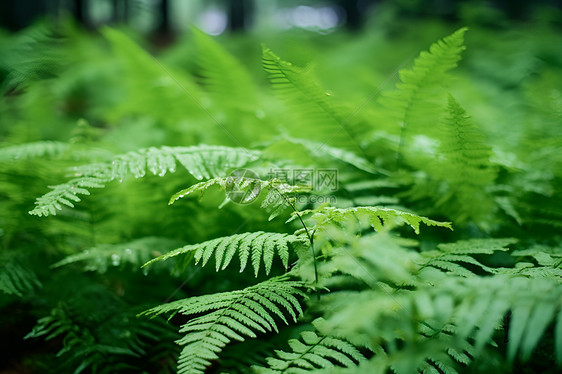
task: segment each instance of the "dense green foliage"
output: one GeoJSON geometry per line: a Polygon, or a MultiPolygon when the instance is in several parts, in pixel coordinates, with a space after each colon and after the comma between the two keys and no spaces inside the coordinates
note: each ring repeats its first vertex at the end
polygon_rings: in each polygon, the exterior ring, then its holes
{"type": "Polygon", "coordinates": [[[5,359],[0,365],[47,373],[358,373],[557,372],[562,364],[562,196],[562,38],[550,24],[538,23],[525,32],[476,26],[469,30],[433,22],[406,25],[383,18],[362,35],[313,35],[290,31],[282,35],[211,38],[196,29],[155,58],[125,31],[107,28],[98,35],[85,34],[69,25],[39,25],[18,36],[1,36],[0,54],[22,57],[1,63],[0,121],[0,287],[1,329],[5,359]],[[431,46],[416,58],[407,55],[431,46]]]}

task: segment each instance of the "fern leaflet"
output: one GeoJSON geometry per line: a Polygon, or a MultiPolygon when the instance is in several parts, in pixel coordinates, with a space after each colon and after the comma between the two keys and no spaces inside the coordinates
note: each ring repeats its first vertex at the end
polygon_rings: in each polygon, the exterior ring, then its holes
{"type": "Polygon", "coordinates": [[[407,328],[401,321],[407,320],[428,323],[437,331],[443,330],[460,342],[471,341],[475,349],[471,356],[476,358],[486,344],[495,344],[493,340],[496,330],[503,328],[507,335],[507,359],[512,362],[517,356],[523,361],[528,360],[549,325],[555,325],[555,353],[558,362],[562,362],[562,284],[557,280],[545,278],[530,278],[501,275],[494,275],[487,277],[453,277],[432,272],[433,277],[425,273],[423,281],[416,290],[396,292],[391,295],[376,291],[363,292],[358,294],[346,293],[334,297],[327,310],[338,310],[337,317],[330,319],[331,311],[326,317],[327,323],[323,328],[335,329],[340,334],[354,344],[359,344],[368,342],[382,344],[387,336],[395,336],[395,326],[401,326],[401,337],[414,344],[418,343],[419,326],[415,324],[407,328]],[[508,326],[503,325],[504,317],[511,311],[511,320],[508,326]],[[369,327],[357,321],[358,319],[371,321],[369,327]]]}
{"type": "MultiPolygon", "coordinates": [[[[311,218],[317,222],[315,227],[321,228],[331,222],[338,223],[342,223],[347,222],[350,218],[354,218],[367,221],[375,230],[379,231],[401,225],[406,224],[413,228],[416,234],[419,234],[419,229],[420,223],[430,226],[436,226],[448,228],[452,230],[451,223],[437,221],[410,213],[394,209],[365,206],[366,207],[355,207],[342,209],[333,207],[325,207],[315,210],[305,210],[298,213],[302,215],[312,214],[311,218]]],[[[290,220],[297,218],[297,214],[293,214],[290,220]]]]}
{"type": "Polygon", "coordinates": [[[244,271],[249,260],[251,261],[256,278],[260,269],[262,258],[264,265],[266,274],[269,275],[273,262],[274,255],[276,252],[286,269],[288,267],[289,255],[289,244],[303,242],[303,237],[280,233],[271,233],[260,231],[240,234],[219,238],[196,244],[188,245],[171,251],[148,262],[144,266],[178,256],[193,255],[195,259],[196,264],[201,262],[204,267],[214,256],[216,261],[216,271],[222,270],[226,269],[231,262],[237,251],[240,262],[240,272],[244,271]]]}
{"type": "Polygon", "coordinates": [[[120,100],[117,105],[108,114],[112,120],[133,114],[145,115],[157,120],[171,128],[177,126],[178,122],[186,118],[186,112],[193,113],[192,118],[199,116],[202,121],[207,119],[199,103],[196,98],[202,97],[201,92],[196,84],[185,74],[181,70],[166,66],[149,54],[127,35],[120,31],[105,26],[101,31],[110,44],[117,58],[117,67],[121,68],[121,75],[120,82],[128,94],[124,100],[120,100]]]}
{"type": "Polygon", "coordinates": [[[171,197],[169,204],[173,204],[178,200],[197,192],[202,194],[212,186],[217,185],[222,189],[228,191],[226,202],[230,201],[233,194],[238,194],[241,198],[237,199],[237,203],[246,204],[253,202],[260,195],[262,191],[267,191],[260,206],[270,212],[269,220],[271,220],[280,214],[288,206],[294,206],[294,198],[288,194],[300,192],[308,192],[310,188],[289,185],[281,182],[275,179],[269,180],[264,180],[242,176],[230,176],[214,178],[204,182],[201,182],[178,192],[171,197]]]}
{"type": "Polygon", "coordinates": [[[355,367],[359,363],[366,360],[362,353],[350,343],[341,339],[324,335],[319,335],[313,331],[303,331],[301,335],[300,339],[291,339],[288,343],[293,352],[288,352],[277,350],[275,352],[278,358],[268,357],[266,360],[270,368],[253,367],[259,373],[304,373],[312,371],[316,369],[332,369],[338,367],[355,367]]]}

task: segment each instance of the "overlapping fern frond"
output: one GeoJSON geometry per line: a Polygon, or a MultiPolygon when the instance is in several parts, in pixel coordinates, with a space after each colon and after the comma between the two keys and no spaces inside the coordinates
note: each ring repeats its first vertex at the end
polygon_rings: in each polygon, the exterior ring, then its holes
{"type": "Polygon", "coordinates": [[[512,238],[498,239],[490,239],[473,239],[438,245],[438,250],[426,251],[422,253],[423,260],[422,267],[435,267],[459,276],[475,276],[474,272],[461,265],[471,265],[482,271],[493,274],[501,270],[484,265],[473,256],[478,255],[490,255],[497,251],[505,251],[509,250],[508,246],[518,241],[512,238]]]}
{"type": "Polygon", "coordinates": [[[282,60],[269,49],[263,47],[262,63],[271,84],[276,93],[298,119],[296,128],[291,128],[292,124],[286,123],[289,129],[305,137],[316,138],[318,133],[325,134],[325,143],[349,149],[360,149],[361,134],[364,130],[355,121],[349,121],[350,117],[335,105],[329,94],[319,87],[305,69],[297,67],[288,62],[282,60]]]}
{"type": "Polygon", "coordinates": [[[376,167],[370,162],[364,158],[344,149],[330,146],[324,143],[316,141],[288,136],[286,135],[280,139],[294,145],[300,145],[313,157],[320,160],[327,159],[335,160],[354,167],[360,170],[373,174],[381,173],[382,174],[386,174],[387,172],[376,167]]]}
{"type": "Polygon", "coordinates": [[[142,371],[138,362],[140,357],[147,355],[149,360],[153,360],[152,355],[156,356],[174,349],[174,345],[164,341],[160,343],[162,337],[171,340],[178,336],[164,321],[140,319],[135,316],[134,310],[127,309],[126,305],[104,289],[93,289],[87,286],[82,292],[80,299],[61,301],[47,315],[39,319],[32,331],[26,335],[24,339],[43,338],[48,341],[57,340],[61,342],[60,349],[56,354],[57,360],[53,362],[52,370],[76,374],[90,372],[107,374],[126,369],[138,372],[142,371]]]}
{"type": "Polygon", "coordinates": [[[256,160],[259,156],[259,152],[238,148],[233,148],[222,146],[213,146],[202,145],[189,147],[153,147],[117,156],[110,162],[80,166],[73,169],[74,178],[67,182],[53,187],[52,191],[37,199],[35,208],[29,214],[41,216],[55,215],[57,211],[62,209],[62,205],[73,207],[75,202],[81,201],[78,195],[90,195],[89,188],[103,188],[106,183],[115,180],[123,181],[127,177],[131,175],[137,178],[143,177],[148,169],[153,175],[163,176],[176,170],[176,162],[180,163],[192,176],[199,180],[224,175],[228,169],[240,167],[251,161],[256,160]]]}
{"type": "Polygon", "coordinates": [[[40,142],[35,142],[1,148],[0,149],[0,161],[10,161],[31,159],[41,157],[55,157],[67,151],[70,145],[67,143],[55,141],[38,141],[40,142]]]}
{"type": "Polygon", "coordinates": [[[105,26],[102,30],[103,36],[108,40],[117,58],[121,71],[122,93],[127,99],[119,99],[119,104],[107,113],[113,121],[122,117],[133,114],[147,116],[171,127],[176,126],[178,122],[185,118],[187,112],[200,115],[202,119],[208,119],[197,99],[203,96],[195,83],[180,71],[165,65],[148,53],[123,32],[105,26]]]}
{"type": "Polygon", "coordinates": [[[42,286],[41,283],[34,272],[22,264],[15,255],[5,252],[7,253],[0,253],[0,290],[7,294],[15,295],[20,297],[42,286]]]}
{"type": "Polygon", "coordinates": [[[177,245],[177,241],[168,238],[150,237],[145,237],[126,243],[99,245],[95,247],[87,249],[79,253],[68,256],[51,266],[55,268],[72,264],[78,264],[82,265],[85,271],[95,271],[99,273],[105,273],[109,267],[122,267],[126,264],[137,269],[156,255],[167,251],[177,245]]]}
{"type": "Polygon", "coordinates": [[[266,192],[260,206],[270,212],[269,220],[271,220],[280,214],[288,207],[294,207],[294,198],[290,194],[302,192],[309,192],[310,188],[299,186],[293,186],[279,181],[275,179],[270,180],[266,180],[250,177],[233,175],[228,177],[220,177],[201,182],[178,192],[171,197],[169,204],[172,204],[182,198],[198,192],[202,195],[211,187],[215,185],[228,192],[225,202],[232,200],[240,204],[249,204],[258,198],[262,192],[266,192]]]}
{"type": "Polygon", "coordinates": [[[0,52],[3,58],[0,62],[1,79],[0,77],[0,93],[2,96],[11,90],[24,88],[31,83],[41,80],[54,77],[65,68],[69,60],[61,53],[60,46],[60,37],[57,37],[57,32],[60,33],[64,29],[53,30],[55,29],[46,23],[41,23],[13,35],[10,39],[3,37],[0,52]]]}
{"type": "Polygon", "coordinates": [[[469,220],[480,220],[491,213],[493,203],[490,194],[486,193],[486,187],[490,186],[496,176],[496,172],[490,163],[491,149],[484,141],[480,131],[467,115],[465,110],[453,97],[449,95],[447,110],[447,116],[443,123],[443,130],[440,137],[441,143],[437,160],[431,170],[432,177],[442,181],[446,181],[449,187],[448,192],[442,195],[436,202],[437,206],[447,211],[448,215],[460,223],[469,220]]]}
{"type": "MultiPolygon", "coordinates": [[[[332,223],[336,223],[341,224],[347,222],[351,219],[368,222],[375,230],[380,231],[405,224],[409,225],[418,235],[420,224],[422,223],[429,226],[437,226],[452,229],[451,223],[437,221],[411,213],[394,209],[367,206],[363,207],[342,208],[329,207],[325,207],[315,210],[305,210],[298,213],[302,215],[312,214],[311,218],[316,221],[316,228],[321,228],[326,225],[332,223]]],[[[291,220],[296,219],[296,214],[292,215],[291,220]]]]}
{"type": "Polygon", "coordinates": [[[191,31],[193,36],[198,47],[197,60],[205,89],[209,92],[221,107],[227,107],[238,111],[243,110],[253,113],[256,111],[257,91],[254,83],[248,72],[238,60],[230,54],[218,43],[206,34],[192,26],[191,31]]]}
{"type": "Polygon", "coordinates": [[[289,254],[289,245],[295,243],[302,243],[304,238],[298,236],[280,233],[276,233],[256,231],[219,238],[196,244],[189,245],[173,250],[146,263],[145,267],[157,261],[163,261],[178,256],[193,256],[197,265],[200,261],[203,267],[214,257],[216,271],[227,269],[237,252],[240,262],[240,272],[244,271],[250,259],[256,278],[259,272],[262,261],[264,265],[266,275],[269,275],[273,264],[274,255],[277,254],[285,268],[288,268],[289,254]]]}
{"type": "Polygon", "coordinates": [[[253,367],[256,372],[265,374],[282,373],[305,373],[313,371],[317,369],[333,369],[339,367],[345,367],[352,368],[357,366],[361,362],[366,360],[364,356],[358,349],[348,342],[338,338],[320,334],[314,331],[305,331],[300,334],[300,339],[290,339],[288,343],[292,351],[288,352],[280,350],[275,351],[277,357],[267,357],[268,368],[260,367],[253,367]]]}
{"type": "MultiPolygon", "coordinates": [[[[548,327],[554,325],[555,353],[558,362],[562,362],[562,285],[554,279],[516,277],[497,275],[489,277],[442,277],[431,286],[424,286],[411,291],[402,291],[389,294],[375,290],[352,293],[334,294],[325,310],[338,310],[337,314],[328,311],[326,328],[358,345],[367,344],[382,344],[396,338],[396,330],[406,346],[418,344],[444,330],[450,338],[447,348],[454,348],[457,353],[462,352],[467,341],[473,341],[474,350],[469,351],[472,357],[478,357],[487,344],[497,345],[494,341],[496,332],[503,334],[508,342],[506,356],[511,363],[517,357],[522,361],[528,360],[548,327]],[[511,317],[508,325],[504,324],[508,311],[511,317]],[[405,319],[412,323],[404,324],[405,319]],[[433,332],[427,330],[428,325],[433,332]]],[[[410,362],[415,365],[399,372],[414,372],[421,368],[419,362],[410,362]]],[[[401,350],[388,353],[401,355],[401,350]]]]}
{"type": "Polygon", "coordinates": [[[448,71],[456,67],[461,57],[461,52],[465,49],[463,45],[464,35],[467,29],[463,28],[430,46],[429,52],[424,51],[415,59],[413,69],[399,71],[401,83],[397,84],[397,90],[388,93],[382,100],[383,104],[390,110],[396,121],[396,125],[401,129],[401,152],[405,152],[408,147],[413,136],[418,135],[436,136],[439,130],[436,125],[441,117],[445,105],[446,85],[450,82],[451,78],[448,71]]]}
{"type": "Polygon", "coordinates": [[[301,307],[298,297],[303,295],[300,290],[303,286],[302,282],[291,281],[284,277],[277,277],[242,290],[206,295],[181,300],[158,306],[142,313],[144,315],[157,315],[165,313],[181,314],[187,316],[196,315],[180,328],[180,332],[186,335],[176,342],[183,346],[178,362],[178,374],[198,374],[203,373],[206,367],[219,357],[218,353],[233,340],[243,341],[246,337],[255,338],[257,333],[264,333],[270,331],[278,331],[278,319],[289,324],[288,315],[295,322],[302,313],[301,307]]]}

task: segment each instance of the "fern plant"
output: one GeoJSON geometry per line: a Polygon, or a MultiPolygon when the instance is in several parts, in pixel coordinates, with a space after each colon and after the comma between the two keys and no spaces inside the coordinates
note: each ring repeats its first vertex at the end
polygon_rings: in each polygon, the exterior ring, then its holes
{"type": "Polygon", "coordinates": [[[76,195],[90,195],[89,188],[103,188],[105,183],[115,180],[123,181],[127,176],[132,175],[137,178],[144,177],[147,169],[154,175],[163,176],[168,172],[174,172],[176,168],[176,160],[185,167],[188,172],[197,179],[207,178],[224,173],[227,169],[241,166],[256,159],[257,154],[243,149],[234,149],[218,146],[198,146],[194,147],[179,147],[175,148],[165,147],[158,149],[154,148],[132,152],[122,156],[118,156],[110,162],[88,165],[77,167],[73,170],[75,178],[63,184],[52,187],[53,190],[37,200],[37,207],[29,213],[40,216],[53,214],[62,209],[62,205],[73,207],[73,202],[79,202],[80,198],[76,195]]]}
{"type": "MultiPolygon", "coordinates": [[[[562,305],[560,235],[544,228],[560,225],[557,207],[561,174],[534,148],[530,161],[490,137],[488,128],[467,114],[475,104],[469,93],[451,96],[452,70],[460,61],[466,29],[462,28],[422,52],[409,69],[401,70],[397,89],[384,94],[379,103],[351,102],[366,113],[358,116],[341,97],[324,90],[325,82],[313,78],[312,70],[283,60],[263,46],[261,76],[279,101],[257,83],[253,71],[214,40],[193,28],[194,59],[181,50],[156,60],[122,32],[107,28],[101,35],[111,48],[92,45],[110,55],[118,75],[106,67],[92,67],[92,77],[103,77],[118,88],[104,100],[81,103],[95,136],[78,136],[86,121],[73,119],[76,135],[43,140],[27,133],[25,116],[10,128],[10,138],[0,150],[0,197],[0,236],[3,264],[0,269],[1,308],[24,305],[37,323],[26,339],[46,339],[52,346],[34,369],[49,372],[148,372],[189,374],[221,372],[306,373],[406,373],[509,372],[520,366],[562,365],[562,305]],[[336,173],[338,187],[329,189],[318,176],[309,186],[296,177],[328,170],[336,173]],[[32,202],[23,194],[27,185],[33,194],[52,185],[25,218],[9,214],[27,212],[32,202]],[[56,170],[68,170],[68,182],[62,182],[56,170]]],[[[69,123],[77,108],[64,112],[74,95],[64,95],[80,85],[62,79],[55,100],[69,123]]],[[[21,106],[39,101],[47,87],[31,89],[12,99],[21,106]]],[[[92,81],[74,70],[76,80],[92,81]]]]}
{"type": "Polygon", "coordinates": [[[218,354],[232,339],[243,341],[245,336],[256,338],[256,332],[277,331],[277,323],[273,317],[279,318],[287,324],[286,315],[290,315],[294,323],[302,313],[300,302],[295,296],[301,296],[302,283],[288,280],[284,278],[274,278],[242,290],[219,294],[205,295],[158,306],[143,313],[146,314],[158,314],[171,312],[186,315],[205,313],[201,316],[192,319],[181,327],[180,332],[187,334],[177,341],[183,348],[178,361],[178,373],[203,373],[206,367],[210,365],[212,360],[218,358],[218,354]]]}

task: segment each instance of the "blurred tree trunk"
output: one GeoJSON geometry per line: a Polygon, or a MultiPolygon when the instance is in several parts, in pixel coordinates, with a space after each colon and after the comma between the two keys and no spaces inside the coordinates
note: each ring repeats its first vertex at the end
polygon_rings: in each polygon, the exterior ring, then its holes
{"type": "Polygon", "coordinates": [[[158,33],[164,36],[168,36],[171,32],[169,16],[168,10],[169,6],[169,0],[160,0],[159,7],[159,12],[161,17],[159,26],[158,27],[158,33]]]}
{"type": "Polygon", "coordinates": [[[248,28],[252,21],[254,7],[253,6],[253,0],[227,0],[228,23],[230,31],[242,31],[248,28]]]}
{"type": "Polygon", "coordinates": [[[75,18],[78,22],[84,26],[87,26],[88,22],[87,15],[87,1],[89,0],[74,0],[74,14],[75,18]]]}
{"type": "Polygon", "coordinates": [[[124,23],[126,24],[128,20],[128,15],[129,5],[128,0],[114,0],[112,1],[113,7],[113,17],[112,21],[116,23],[124,23]]]}

